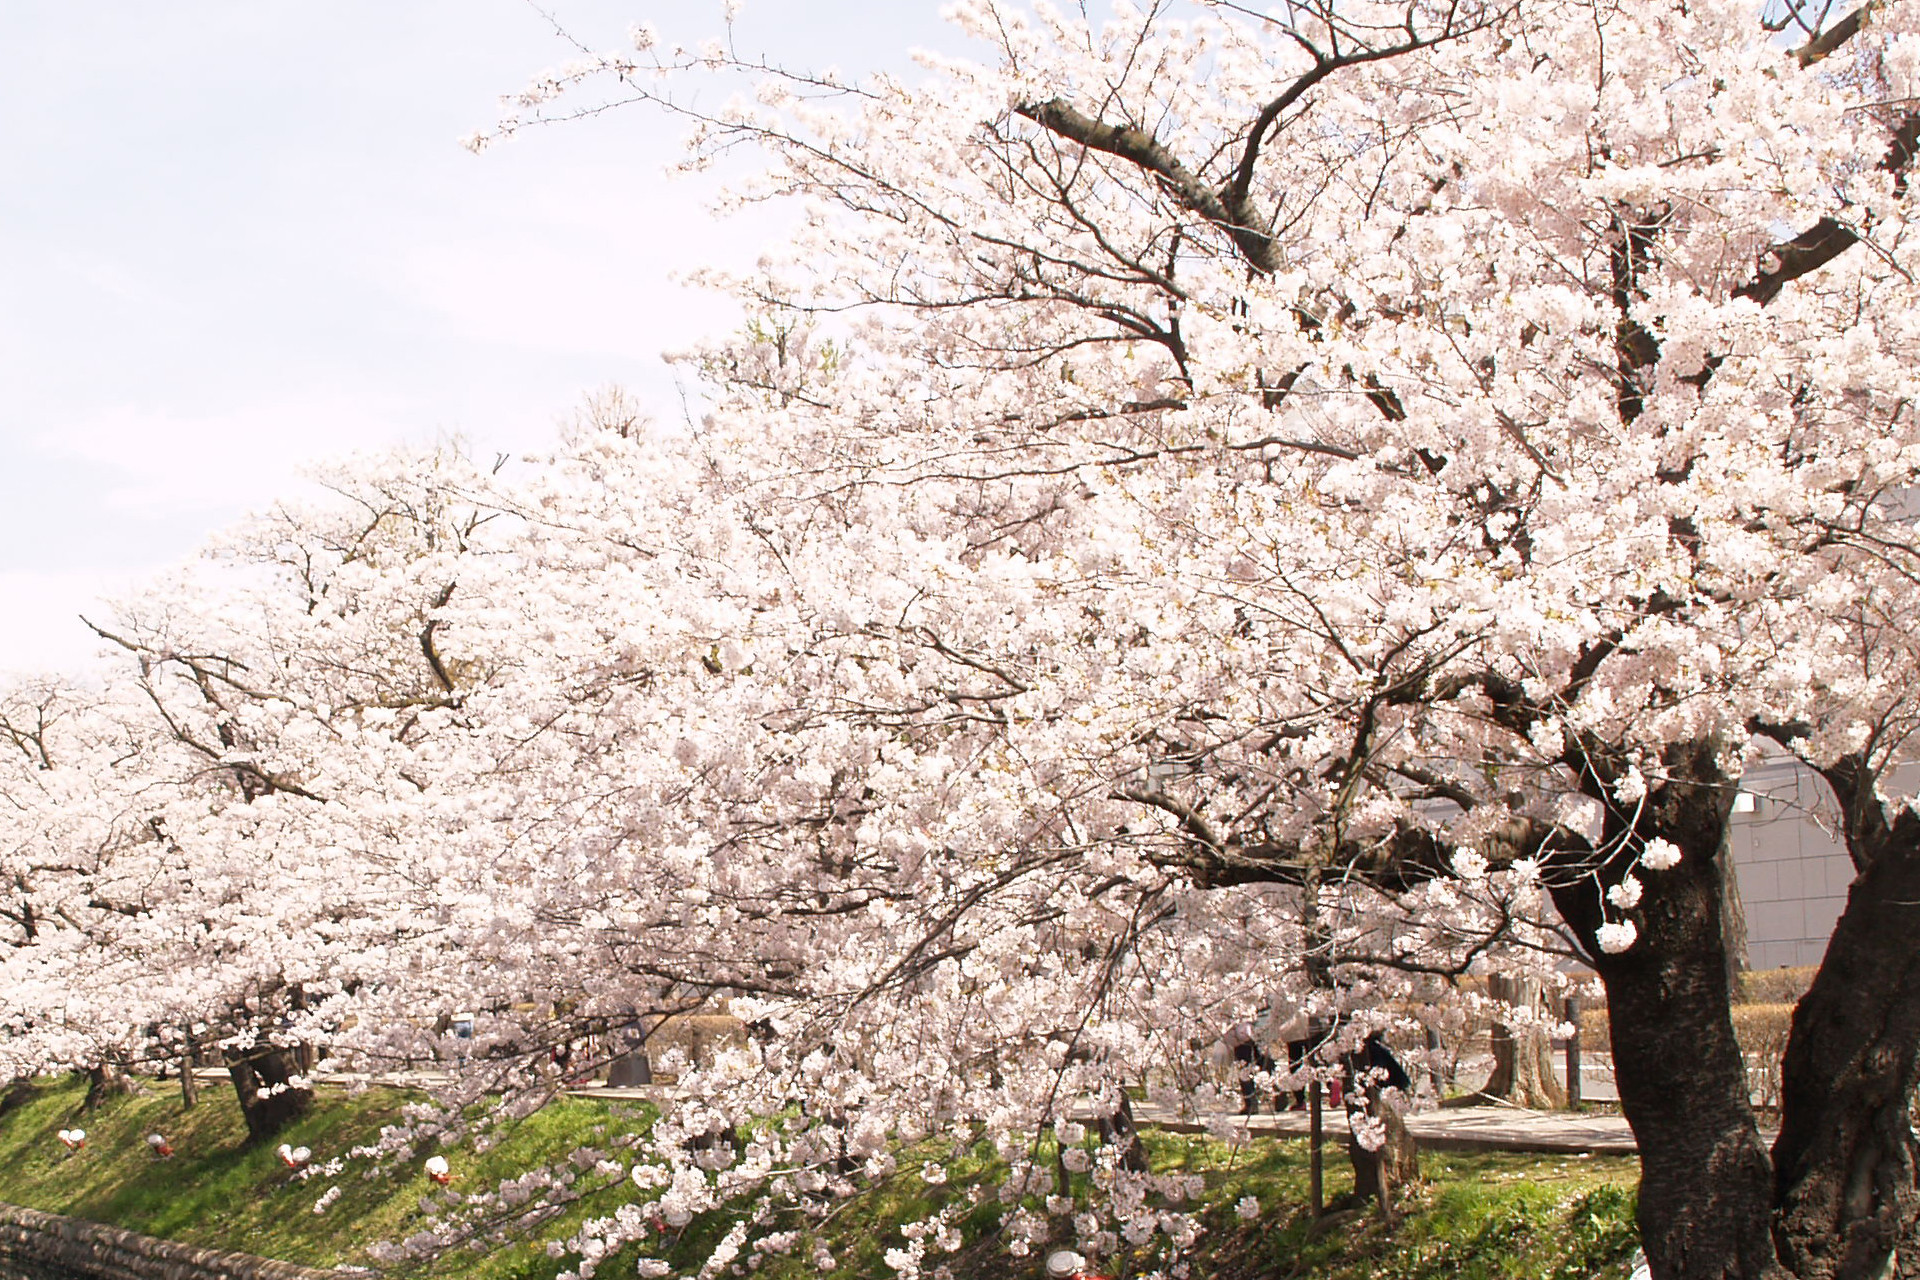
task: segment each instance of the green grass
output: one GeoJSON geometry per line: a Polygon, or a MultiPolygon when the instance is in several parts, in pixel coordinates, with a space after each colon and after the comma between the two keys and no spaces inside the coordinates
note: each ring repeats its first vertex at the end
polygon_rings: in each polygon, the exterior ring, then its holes
{"type": "MultiPolygon", "coordinates": [[[[231,1088],[205,1087],[197,1107],[183,1110],[177,1092],[157,1085],[84,1112],[82,1081],[38,1081],[0,1119],[0,1201],[102,1222],[160,1237],[317,1266],[367,1263],[366,1245],[405,1237],[422,1228],[440,1203],[518,1173],[530,1163],[558,1159],[582,1145],[601,1141],[612,1117],[605,1104],[563,1099],[510,1127],[486,1153],[447,1152],[459,1176],[446,1191],[429,1181],[422,1167],[431,1151],[423,1149],[389,1175],[367,1177],[365,1161],[349,1164],[339,1177],[298,1179],[283,1165],[273,1144],[251,1148],[231,1088]],[[85,1149],[68,1155],[55,1135],[69,1126],[87,1130],[85,1149]],[[144,1141],[154,1131],[166,1136],[176,1152],[172,1159],[155,1159],[144,1141]],[[313,1213],[314,1203],[335,1184],[342,1192],[324,1215],[313,1213]]],[[[308,1117],[279,1136],[291,1146],[307,1146],[319,1162],[376,1139],[383,1125],[401,1123],[408,1095],[384,1088],[353,1095],[327,1088],[308,1117]]],[[[549,1277],[559,1268],[536,1240],[459,1253],[426,1273],[492,1280],[549,1277]]],[[[563,1237],[590,1211],[607,1211],[588,1201],[556,1219],[547,1235],[563,1237]]]]}
{"type": "MultiPolygon", "coordinates": [[[[460,1191],[477,1189],[583,1146],[605,1147],[646,1120],[632,1107],[564,1099],[509,1128],[487,1152],[448,1151],[459,1178],[450,1192],[432,1185],[421,1171],[426,1149],[376,1179],[352,1164],[337,1178],[292,1179],[271,1148],[249,1148],[231,1090],[208,1088],[190,1112],[160,1085],[83,1114],[81,1082],[39,1081],[0,1117],[0,1200],[196,1243],[321,1266],[366,1262],[367,1243],[412,1235],[460,1191]],[[69,1157],[53,1135],[76,1124],[88,1130],[87,1149],[69,1157]],[[152,1158],[143,1139],[155,1130],[166,1134],[178,1152],[171,1161],[152,1158]],[[342,1193],[324,1216],[312,1213],[313,1203],[330,1184],[342,1193]]],[[[1374,1212],[1353,1212],[1312,1220],[1304,1140],[1264,1140],[1237,1147],[1204,1137],[1150,1132],[1146,1138],[1155,1171],[1199,1174],[1207,1186],[1194,1211],[1205,1226],[1191,1274],[1216,1280],[1595,1280],[1623,1276],[1633,1248],[1631,1195],[1638,1168],[1631,1158],[1425,1153],[1425,1182],[1405,1193],[1399,1223],[1389,1231],[1374,1212]],[[1260,1217],[1243,1222],[1232,1207],[1248,1194],[1260,1201],[1260,1217]]],[[[899,1227],[952,1205],[970,1244],[945,1261],[955,1280],[1016,1280],[1040,1274],[1040,1258],[1011,1259],[998,1236],[1000,1163],[985,1144],[961,1150],[929,1144],[900,1155],[901,1174],[840,1202],[826,1220],[777,1224],[804,1230],[800,1248],[762,1259],[755,1276],[776,1280],[818,1276],[810,1260],[815,1239],[835,1254],[841,1276],[891,1277],[883,1254],[902,1243],[899,1227]],[[925,1159],[938,1159],[950,1170],[947,1183],[928,1187],[917,1173],[925,1159]]],[[[493,1280],[548,1280],[565,1262],[547,1258],[543,1243],[639,1194],[623,1182],[546,1223],[536,1239],[494,1243],[444,1259],[426,1274],[493,1280]]],[[[326,1090],[310,1116],[283,1137],[325,1159],[376,1137],[382,1125],[397,1123],[409,1098],[391,1089],[357,1094],[326,1090]]],[[[689,1274],[731,1223],[698,1219],[660,1255],[689,1274]]],[[[1351,1188],[1347,1164],[1338,1145],[1326,1147],[1329,1200],[1351,1188]]],[[[1164,1261],[1150,1244],[1127,1260],[1125,1273],[1138,1274],[1164,1261]]],[[[631,1248],[601,1263],[601,1276],[631,1276],[631,1248]]]]}

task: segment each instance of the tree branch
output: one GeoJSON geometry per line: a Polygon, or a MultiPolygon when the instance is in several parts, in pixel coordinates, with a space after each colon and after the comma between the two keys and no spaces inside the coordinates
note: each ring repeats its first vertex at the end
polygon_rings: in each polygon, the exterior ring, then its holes
{"type": "MultiPolygon", "coordinates": [[[[1790,240],[1774,246],[1762,257],[1772,259],[1774,266],[1762,268],[1754,279],[1734,291],[1734,297],[1750,299],[1764,306],[1770,303],[1791,283],[1823,267],[1862,240],[1858,232],[1829,215],[1790,240]]],[[[1905,195],[1911,166],[1920,148],[1920,113],[1907,113],[1901,117],[1878,168],[1894,176],[1895,195],[1905,195]]]]}
{"type": "Polygon", "coordinates": [[[1042,103],[1019,104],[1015,111],[1055,134],[1087,148],[1123,159],[1158,177],[1183,204],[1205,220],[1224,230],[1247,261],[1261,274],[1271,274],[1277,266],[1272,238],[1241,219],[1223,198],[1152,135],[1141,129],[1110,125],[1083,114],[1062,98],[1054,98],[1042,103]]]}
{"type": "Polygon", "coordinates": [[[1872,11],[1878,7],[1879,0],[1867,0],[1861,6],[1795,51],[1795,58],[1803,68],[1824,59],[1859,34],[1865,25],[1872,11]]]}

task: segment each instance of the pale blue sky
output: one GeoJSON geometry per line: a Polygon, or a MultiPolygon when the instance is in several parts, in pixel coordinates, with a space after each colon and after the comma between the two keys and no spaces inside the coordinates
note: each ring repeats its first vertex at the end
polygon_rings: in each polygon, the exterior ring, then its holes
{"type": "MultiPolygon", "coordinates": [[[[0,668],[81,666],[94,646],[73,615],[193,550],[219,526],[293,488],[300,464],[353,448],[465,434],[480,452],[538,449],[589,388],[620,381],[674,416],[674,384],[657,353],[730,321],[726,304],[671,284],[670,273],[704,261],[750,262],[773,224],[728,228],[703,211],[711,184],[665,180],[679,126],[640,109],[528,133],[475,157],[457,141],[495,119],[497,98],[570,55],[532,5],[511,0],[10,0],[0,30],[0,510],[0,668]]],[[[961,47],[932,0],[749,0],[740,18],[740,44],[806,65],[907,70],[910,46],[961,47]]],[[[715,1],[552,0],[551,11],[592,47],[613,47],[641,19],[688,38],[720,28],[715,1]]]]}

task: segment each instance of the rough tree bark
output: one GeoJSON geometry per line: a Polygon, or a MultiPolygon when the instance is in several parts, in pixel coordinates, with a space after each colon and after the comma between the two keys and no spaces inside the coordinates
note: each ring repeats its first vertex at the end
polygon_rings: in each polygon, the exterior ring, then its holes
{"type": "Polygon", "coordinates": [[[1719,856],[1726,873],[1722,877],[1721,900],[1723,947],[1727,957],[1729,989],[1736,996],[1742,991],[1744,975],[1749,971],[1749,930],[1731,849],[1733,832],[1730,823],[1723,833],[1723,846],[1719,856]]]}
{"type": "MultiPolygon", "coordinates": [[[[1516,1026],[1496,1022],[1489,1037],[1495,1066],[1480,1093],[1528,1109],[1559,1110],[1566,1106],[1566,1093],[1553,1069],[1551,1037],[1538,1025],[1516,1026]]],[[[1544,1008],[1544,996],[1538,978],[1489,975],[1489,995],[1511,1006],[1541,1012],[1544,1008]]]]}
{"type": "Polygon", "coordinates": [[[1407,1128],[1401,1110],[1377,1087],[1369,1087],[1364,1093],[1365,1113],[1381,1123],[1385,1130],[1385,1140],[1379,1149],[1370,1151],[1349,1133],[1348,1152],[1355,1178],[1355,1201],[1377,1200],[1382,1214],[1391,1225],[1393,1221],[1393,1196],[1396,1189],[1417,1180],[1420,1176],[1417,1144],[1407,1128]]]}
{"type": "Polygon", "coordinates": [[[85,1110],[91,1110],[113,1098],[134,1093],[139,1086],[119,1064],[108,1061],[95,1065],[87,1070],[88,1088],[82,1105],[85,1110]]]}
{"type": "Polygon", "coordinates": [[[1097,1131],[1103,1144],[1115,1147],[1119,1149],[1121,1167],[1133,1172],[1145,1173],[1151,1169],[1143,1145],[1139,1139],[1138,1128],[1131,1106],[1130,1098],[1123,1089],[1119,1093],[1117,1105],[1111,1113],[1101,1114],[1096,1117],[1097,1131]]]}
{"type": "MultiPolygon", "coordinates": [[[[1590,878],[1555,886],[1554,900],[1563,917],[1579,931],[1607,991],[1615,1072],[1622,1108],[1639,1145],[1642,1167],[1638,1212],[1643,1244],[1655,1280],[1772,1280],[1785,1274],[1776,1261],[1770,1226],[1774,1201],[1772,1163],[1760,1138],[1749,1095],[1744,1058],[1734,1035],[1721,909],[1726,827],[1734,785],[1718,768],[1712,743],[1674,745],[1665,754],[1667,781],[1649,794],[1632,833],[1632,847],[1649,838],[1665,838],[1683,854],[1637,911],[1639,941],[1621,954],[1604,953],[1593,940],[1603,917],[1599,887],[1590,878]]],[[[1626,868],[1610,866],[1603,880],[1614,881],[1626,868]]],[[[1623,826],[1606,835],[1627,836],[1623,826]]]]}
{"type": "Polygon", "coordinates": [[[293,1048],[257,1045],[249,1049],[229,1051],[227,1065],[247,1125],[250,1143],[263,1143],[306,1114],[314,1097],[310,1088],[289,1083],[298,1073],[298,1055],[293,1048]]]}
{"type": "Polygon", "coordinates": [[[1904,808],[1889,822],[1875,788],[1875,775],[1855,759],[1823,771],[1840,805],[1849,851],[1859,871],[1812,986],[1796,1008],[1783,1066],[1782,1128],[1773,1150],[1778,1200],[1775,1234],[1782,1260],[1801,1280],[1867,1280],[1885,1275],[1896,1249],[1901,1276],[1920,1274],[1920,1152],[1909,1114],[1920,1071],[1920,950],[1913,943],[1920,916],[1920,816],[1904,808]]]}

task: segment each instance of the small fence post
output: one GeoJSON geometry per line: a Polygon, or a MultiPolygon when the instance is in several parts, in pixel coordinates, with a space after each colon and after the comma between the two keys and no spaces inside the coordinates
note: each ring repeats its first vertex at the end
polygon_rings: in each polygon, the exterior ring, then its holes
{"type": "Polygon", "coordinates": [[[1566,1018],[1572,1028],[1566,1042],[1566,1090],[1569,1108],[1578,1108],[1582,1101],[1580,1010],[1581,1002],[1578,995],[1569,995],[1566,1000],[1566,1018]]]}
{"type": "Polygon", "coordinates": [[[1323,1134],[1322,1083],[1316,1078],[1309,1083],[1309,1156],[1310,1196],[1313,1215],[1317,1220],[1324,1211],[1322,1138],[1323,1134]]]}

